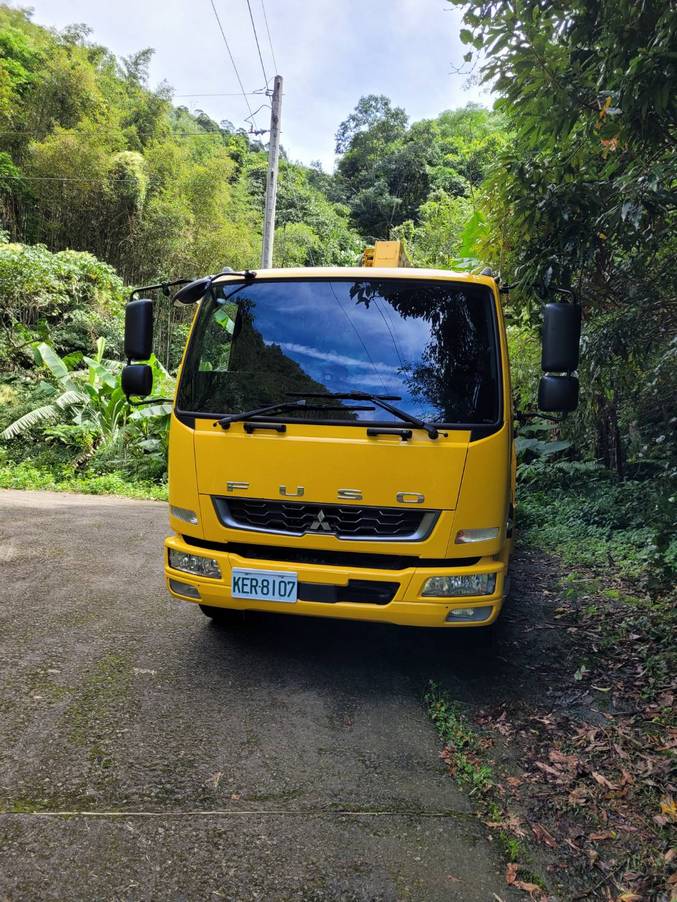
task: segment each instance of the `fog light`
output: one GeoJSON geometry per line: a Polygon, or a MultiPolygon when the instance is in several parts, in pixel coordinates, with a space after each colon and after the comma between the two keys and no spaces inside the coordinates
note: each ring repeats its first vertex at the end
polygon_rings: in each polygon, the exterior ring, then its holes
{"type": "Polygon", "coordinates": [[[493,609],[489,606],[483,606],[479,607],[463,608],[448,611],[446,622],[481,622],[487,620],[490,616],[493,609]]]}
{"type": "Polygon", "coordinates": [[[169,564],[172,568],[193,574],[199,576],[211,578],[221,578],[221,572],[217,561],[211,558],[204,557],[187,553],[170,548],[168,554],[169,564]]]}
{"type": "Polygon", "coordinates": [[[170,578],[169,583],[171,590],[177,594],[196,599],[200,599],[201,597],[199,590],[194,586],[170,578]]]}
{"type": "Polygon", "coordinates": [[[171,505],[170,508],[170,513],[173,517],[193,525],[198,525],[198,517],[194,511],[171,505]]]}
{"type": "Polygon", "coordinates": [[[426,596],[449,597],[456,596],[468,596],[489,595],[493,593],[496,585],[496,573],[483,573],[468,575],[449,575],[432,577],[426,580],[421,595],[426,596]]]}
{"type": "Polygon", "coordinates": [[[465,544],[493,540],[498,537],[499,531],[498,527],[491,528],[458,530],[455,540],[455,544],[465,544]]]}

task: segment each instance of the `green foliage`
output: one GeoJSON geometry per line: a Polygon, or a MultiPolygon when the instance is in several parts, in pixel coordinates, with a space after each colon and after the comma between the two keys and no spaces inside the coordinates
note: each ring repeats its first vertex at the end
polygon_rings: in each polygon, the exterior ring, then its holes
{"type": "MultiPolygon", "coordinates": [[[[108,50],[90,42],[87,27],[72,27],[59,34],[33,25],[29,13],[0,6],[0,91],[0,224],[8,229],[12,238],[30,244],[44,244],[51,252],[71,248],[88,251],[113,266],[126,282],[147,282],[219,271],[226,265],[239,268],[256,266],[259,260],[266,157],[262,147],[225,122],[220,126],[203,113],[193,115],[184,107],[174,108],[166,85],[153,92],[146,84],[152,50],[144,49],[119,62],[108,50]]],[[[325,196],[326,186],[312,169],[284,162],[280,181],[279,224],[302,223],[312,229],[303,263],[309,255],[316,264],[353,261],[361,248],[343,210],[325,196]]],[[[290,254],[304,257],[298,246],[290,254]]]]}
{"type": "Polygon", "coordinates": [[[445,112],[434,120],[424,120],[407,127],[407,117],[402,109],[393,107],[387,98],[370,95],[360,100],[354,112],[338,127],[336,147],[340,157],[336,180],[337,196],[346,199],[356,226],[366,238],[385,238],[410,222],[413,239],[410,243],[415,261],[425,265],[448,267],[454,258],[473,257],[476,234],[463,235],[466,226],[476,217],[471,228],[476,230],[480,219],[474,191],[480,185],[497,150],[505,142],[501,118],[487,110],[470,104],[463,110],[445,112]]]}
{"type": "MultiPolygon", "coordinates": [[[[25,411],[5,427],[0,436],[6,443],[20,440],[25,436],[35,437],[48,446],[62,445],[73,472],[86,464],[92,473],[104,473],[114,469],[140,478],[163,478],[166,470],[166,439],[171,404],[161,403],[135,408],[130,405],[121,389],[121,363],[104,359],[105,341],[101,338],[97,340],[95,357],[82,357],[85,368],[72,370],[50,345],[43,342],[34,345],[37,362],[49,373],[49,381],[42,381],[39,386],[40,404],[25,411]]],[[[149,362],[153,368],[155,393],[173,393],[173,380],[153,356],[149,362]]]]}
{"type": "Polygon", "coordinates": [[[511,131],[511,140],[501,150],[485,184],[483,255],[517,286],[510,305],[534,328],[541,300],[555,297],[554,287],[574,288],[584,303],[581,412],[563,430],[590,458],[600,460],[622,477],[649,457],[675,466],[674,422],[666,399],[676,388],[677,371],[670,339],[675,330],[677,286],[675,280],[674,133],[676,84],[674,46],[677,12],[669,0],[564,3],[527,0],[517,5],[507,0],[491,3],[449,0],[464,10],[462,38],[476,55],[484,81],[491,82],[501,98],[495,103],[511,131]]]}
{"type": "Polygon", "coordinates": [[[520,468],[521,489],[518,507],[518,523],[521,541],[560,555],[568,564],[591,568],[607,578],[617,572],[648,589],[660,589],[671,586],[677,566],[677,540],[674,525],[674,500],[677,487],[673,478],[627,479],[620,483],[603,467],[595,463],[555,462],[547,458],[539,458],[520,468]]]}
{"type": "Polygon", "coordinates": [[[42,490],[76,492],[99,495],[120,495],[132,498],[167,501],[167,484],[148,481],[135,480],[125,477],[119,473],[110,473],[103,475],[74,475],[70,472],[36,466],[29,462],[6,464],[0,463],[0,489],[42,490]]]}
{"type": "Polygon", "coordinates": [[[446,760],[459,782],[470,790],[470,794],[486,795],[494,784],[494,775],[491,767],[481,761],[482,743],[481,739],[472,727],[459,705],[434,683],[430,683],[425,695],[425,700],[429,715],[441,739],[445,742],[449,754],[446,760]]]}
{"type": "Polygon", "coordinates": [[[122,335],[121,316],[125,294],[122,282],[113,269],[90,254],[66,250],[53,254],[44,247],[5,243],[0,245],[0,372],[25,366],[32,357],[31,345],[34,341],[49,339],[59,353],[84,352],[92,346],[97,336],[103,336],[115,355],[122,351],[122,335]]]}

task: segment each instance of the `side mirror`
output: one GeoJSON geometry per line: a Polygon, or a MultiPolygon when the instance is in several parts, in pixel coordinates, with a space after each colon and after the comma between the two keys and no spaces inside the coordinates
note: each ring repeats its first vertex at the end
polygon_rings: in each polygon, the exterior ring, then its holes
{"type": "Polygon", "coordinates": [[[192,304],[200,300],[209,288],[211,284],[213,277],[203,277],[184,286],[174,295],[174,300],[183,304],[192,304]]]}
{"type": "Polygon", "coordinates": [[[132,396],[146,397],[152,392],[153,376],[152,368],[146,364],[132,364],[124,367],[121,374],[121,384],[123,393],[128,397],[132,396]]]}
{"type": "Polygon", "coordinates": [[[581,309],[578,304],[560,303],[551,303],[544,306],[544,318],[542,336],[542,352],[541,367],[544,372],[572,372],[577,368],[579,359],[579,348],[581,329],[581,309]]]}
{"type": "Polygon", "coordinates": [[[153,336],[153,302],[147,298],[129,301],[125,309],[125,322],[124,353],[128,360],[148,360],[152,354],[153,336]]]}
{"type": "Polygon", "coordinates": [[[538,396],[538,408],[545,412],[571,412],[575,410],[578,404],[579,390],[579,383],[576,377],[569,375],[560,375],[546,374],[540,380],[538,396]]]}

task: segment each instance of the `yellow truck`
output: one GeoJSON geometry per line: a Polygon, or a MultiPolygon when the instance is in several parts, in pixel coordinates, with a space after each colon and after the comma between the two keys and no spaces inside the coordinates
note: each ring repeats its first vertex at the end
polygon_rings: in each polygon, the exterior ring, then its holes
{"type": "MultiPolygon", "coordinates": [[[[446,628],[488,626],[496,620],[508,591],[515,497],[514,421],[507,342],[499,288],[494,276],[410,268],[394,248],[375,246],[358,267],[227,271],[186,284],[174,299],[197,306],[178,374],[169,435],[169,522],[174,534],[165,541],[164,571],[168,590],[176,598],[197,603],[207,616],[232,624],[252,610],[446,628]]],[[[576,407],[580,308],[572,303],[546,304],[539,406],[546,411],[570,411],[576,407]]],[[[152,348],[153,302],[134,294],[126,309],[124,389],[130,399],[148,397],[153,378],[147,362],[152,348]]]]}

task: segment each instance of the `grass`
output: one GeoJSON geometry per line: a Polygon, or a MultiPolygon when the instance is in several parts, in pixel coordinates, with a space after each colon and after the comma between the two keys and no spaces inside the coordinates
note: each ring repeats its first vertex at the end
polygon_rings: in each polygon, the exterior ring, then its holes
{"type": "Polygon", "coordinates": [[[542,887],[544,881],[531,870],[532,862],[528,846],[522,839],[509,829],[510,818],[501,798],[494,770],[487,760],[487,743],[472,725],[464,713],[462,707],[435,683],[431,682],[424,696],[428,714],[445,746],[442,756],[451,774],[459,785],[475,798],[476,805],[482,818],[497,831],[493,834],[507,863],[520,863],[520,876],[542,887]]]}
{"type": "Polygon", "coordinates": [[[49,470],[24,461],[19,463],[0,465],[0,489],[43,490],[62,492],[74,492],[97,495],[118,495],[138,499],[167,501],[167,484],[144,481],[133,481],[119,472],[113,472],[102,475],[82,475],[78,476],[59,471],[49,470]]]}

